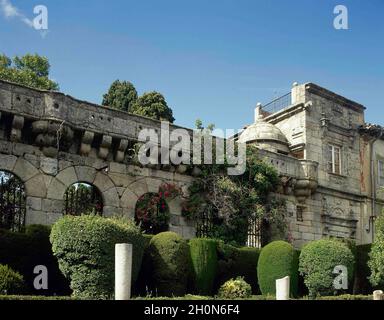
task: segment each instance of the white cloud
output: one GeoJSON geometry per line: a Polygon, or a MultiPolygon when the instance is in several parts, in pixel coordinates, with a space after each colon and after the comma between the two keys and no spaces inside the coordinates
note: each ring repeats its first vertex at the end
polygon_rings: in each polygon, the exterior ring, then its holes
{"type": "Polygon", "coordinates": [[[24,14],[20,12],[18,8],[13,5],[9,0],[0,0],[0,8],[3,14],[6,18],[17,18],[24,23],[30,27],[33,27],[33,21],[27,18],[24,14]]]}

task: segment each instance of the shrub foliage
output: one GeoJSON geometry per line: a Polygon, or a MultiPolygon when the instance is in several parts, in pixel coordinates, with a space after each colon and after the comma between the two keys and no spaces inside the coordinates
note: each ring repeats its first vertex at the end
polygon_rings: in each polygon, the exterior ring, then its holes
{"type": "Polygon", "coordinates": [[[322,239],[320,240],[312,241],[303,247],[300,254],[299,271],[304,277],[304,282],[308,289],[310,297],[314,297],[318,295],[330,295],[338,293],[334,287],[333,283],[336,276],[333,272],[334,268],[339,265],[343,265],[347,267],[349,284],[350,285],[353,278],[354,264],[354,257],[351,251],[346,244],[337,240],[329,239],[322,239]]]}
{"type": "Polygon", "coordinates": [[[65,276],[70,280],[71,288],[75,297],[84,298],[98,298],[102,299],[109,298],[113,295],[114,285],[114,246],[118,243],[131,243],[133,247],[132,281],[135,282],[141,265],[144,247],[144,240],[138,228],[134,223],[128,220],[103,218],[98,216],[82,216],[76,217],[70,216],[66,216],[56,222],[52,229],[51,236],[52,247],[54,254],[58,259],[60,268],[65,276]]]}
{"type": "Polygon", "coordinates": [[[53,256],[51,244],[49,240],[50,230],[50,226],[36,225],[28,225],[24,233],[18,232],[13,232],[0,229],[0,264],[8,265],[9,267],[23,275],[26,284],[25,293],[32,294],[48,294],[65,295],[70,293],[69,284],[59,269],[57,259],[53,256]],[[36,276],[33,272],[35,266],[42,265],[46,266],[49,272],[48,285],[48,290],[36,290],[33,286],[33,281],[36,276]]]}
{"type": "Polygon", "coordinates": [[[375,220],[375,238],[369,255],[370,259],[368,263],[371,273],[370,277],[370,281],[373,286],[380,286],[384,285],[384,212],[375,220]]]}
{"type": "Polygon", "coordinates": [[[283,241],[273,241],[262,249],[260,255],[258,262],[258,278],[260,289],[263,295],[276,295],[276,280],[290,275],[290,290],[292,296],[297,296],[298,280],[298,259],[297,254],[291,244],[283,241]]]}
{"type": "Polygon", "coordinates": [[[147,252],[147,257],[148,269],[152,272],[148,276],[150,280],[149,286],[152,291],[152,293],[161,296],[183,296],[186,292],[191,273],[191,259],[189,249],[187,242],[174,232],[164,232],[156,235],[151,239],[147,252]]]}
{"type": "Polygon", "coordinates": [[[216,240],[196,238],[189,241],[190,250],[193,269],[194,275],[194,289],[198,295],[210,295],[212,294],[214,282],[217,270],[217,263],[218,265],[217,257],[216,240]]]}
{"type": "Polygon", "coordinates": [[[20,273],[16,272],[6,265],[0,265],[0,294],[18,294],[22,293],[25,288],[25,285],[23,277],[20,273]]]}
{"type": "Polygon", "coordinates": [[[217,241],[218,269],[215,284],[215,288],[218,290],[222,284],[231,279],[231,278],[244,277],[245,281],[251,285],[253,294],[259,294],[259,288],[257,276],[257,267],[260,251],[259,249],[246,247],[239,248],[226,244],[222,241],[217,241]]]}
{"type": "Polygon", "coordinates": [[[231,279],[223,284],[220,289],[218,294],[219,298],[226,299],[243,299],[250,298],[252,293],[252,290],[250,285],[241,277],[237,277],[236,279],[231,279]]]}

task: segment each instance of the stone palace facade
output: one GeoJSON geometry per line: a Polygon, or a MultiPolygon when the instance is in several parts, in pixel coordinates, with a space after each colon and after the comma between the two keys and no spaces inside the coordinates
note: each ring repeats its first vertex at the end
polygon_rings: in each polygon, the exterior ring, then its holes
{"type": "MultiPolygon", "coordinates": [[[[364,117],[365,107],[311,83],[293,86],[291,93],[274,101],[270,105],[256,107],[254,123],[246,127],[235,139],[258,146],[261,157],[277,169],[283,181],[275,196],[283,198],[286,204],[285,215],[290,236],[295,246],[299,247],[307,241],[327,236],[332,236],[355,239],[359,244],[372,242],[374,232],[372,223],[384,206],[384,135],[382,126],[365,124],[364,117]]],[[[0,80],[0,171],[14,174],[20,179],[25,189],[25,224],[51,224],[64,214],[65,194],[69,187],[80,182],[94,185],[101,194],[103,205],[102,210],[103,216],[120,215],[134,218],[136,202],[144,194],[158,191],[161,183],[170,182],[185,190],[198,172],[183,165],[163,165],[139,166],[132,161],[131,149],[137,141],[139,131],[149,127],[159,133],[161,128],[160,122],[78,100],[62,93],[36,90],[0,80]]],[[[195,224],[181,216],[181,199],[174,199],[168,203],[171,216],[169,229],[189,238],[195,236],[195,224]]],[[[179,128],[171,124],[170,130],[179,128]]]]}
{"type": "Polygon", "coordinates": [[[359,244],[371,243],[374,235],[373,222],[376,216],[380,214],[384,207],[384,128],[377,125],[366,124],[364,118],[365,107],[312,83],[299,85],[295,83],[290,93],[263,107],[259,103],[256,108],[254,123],[246,128],[236,139],[243,142],[257,144],[265,160],[277,168],[282,178],[283,184],[278,196],[286,200],[286,214],[290,235],[297,248],[307,241],[329,236],[353,239],[359,244]]]}

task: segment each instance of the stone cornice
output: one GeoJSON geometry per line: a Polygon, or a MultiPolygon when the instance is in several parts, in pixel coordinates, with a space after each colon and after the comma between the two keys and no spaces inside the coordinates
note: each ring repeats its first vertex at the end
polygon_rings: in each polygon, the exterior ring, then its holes
{"type": "Polygon", "coordinates": [[[313,83],[307,83],[306,82],[305,87],[307,91],[316,95],[323,97],[332,101],[336,102],[341,105],[352,109],[358,112],[363,113],[366,108],[362,105],[358,103],[348,99],[331,91],[317,85],[313,83]]]}
{"type": "MultiPolygon", "coordinates": [[[[60,92],[35,89],[5,81],[0,79],[0,112],[15,114],[23,116],[28,119],[37,120],[64,121],[68,126],[83,130],[106,133],[114,137],[132,140],[136,140],[140,130],[146,128],[152,128],[159,132],[161,125],[160,121],[118,110],[77,99],[60,92]]],[[[192,134],[192,129],[170,124],[170,130],[182,128],[192,134]]]]}

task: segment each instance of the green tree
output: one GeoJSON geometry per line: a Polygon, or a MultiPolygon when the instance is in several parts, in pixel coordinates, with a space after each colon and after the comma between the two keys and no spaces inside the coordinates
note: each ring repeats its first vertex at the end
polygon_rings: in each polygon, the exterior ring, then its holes
{"type": "Polygon", "coordinates": [[[376,219],[375,224],[375,237],[374,241],[372,245],[371,251],[369,254],[370,260],[368,261],[368,265],[371,271],[371,274],[369,280],[373,286],[384,286],[384,210],[383,213],[376,219]]]}
{"type": "Polygon", "coordinates": [[[36,54],[32,55],[28,54],[20,57],[16,56],[12,59],[3,54],[0,57],[0,79],[20,84],[39,89],[50,90],[59,90],[59,84],[49,79],[50,64],[47,58],[36,54]]]}
{"type": "Polygon", "coordinates": [[[133,108],[129,111],[134,114],[143,116],[158,120],[168,121],[173,124],[174,120],[173,113],[172,109],[168,107],[167,103],[163,95],[160,93],[154,91],[152,92],[145,93],[137,99],[136,103],[131,107],[133,108]]]}
{"type": "Polygon", "coordinates": [[[215,128],[215,124],[211,124],[213,123],[208,124],[206,128],[203,125],[203,123],[201,119],[196,119],[195,124],[195,128],[199,130],[207,130],[209,133],[213,133],[212,132],[215,128]]]}
{"type": "Polygon", "coordinates": [[[246,170],[242,175],[236,176],[231,176],[226,174],[226,170],[230,165],[226,163],[222,165],[218,164],[199,166],[202,172],[200,176],[195,179],[189,187],[189,196],[183,203],[183,210],[182,214],[187,218],[195,221],[201,218],[202,212],[211,219],[211,227],[206,232],[205,236],[222,240],[227,243],[242,246],[246,243],[248,232],[248,228],[250,220],[262,219],[265,220],[278,229],[284,231],[285,238],[285,223],[282,216],[279,211],[281,204],[277,201],[275,202],[268,199],[269,193],[275,190],[278,185],[279,181],[278,173],[275,169],[258,158],[257,148],[248,145],[246,153],[246,170]]]}
{"type": "Polygon", "coordinates": [[[131,111],[131,107],[136,101],[138,97],[137,91],[134,86],[131,82],[117,80],[112,83],[107,93],[103,95],[103,99],[102,104],[119,110],[126,111],[131,111]]]}

